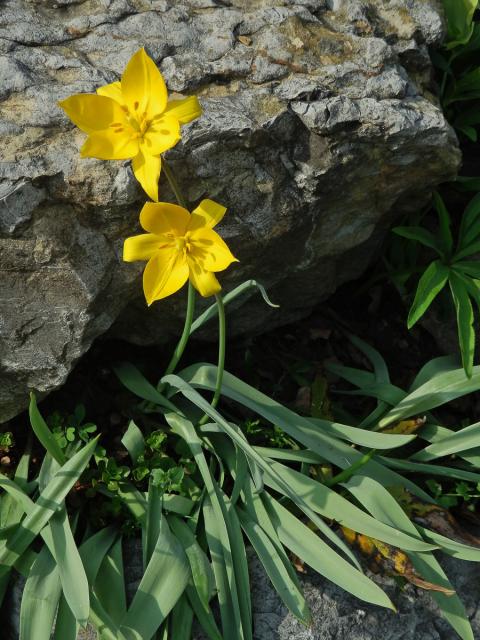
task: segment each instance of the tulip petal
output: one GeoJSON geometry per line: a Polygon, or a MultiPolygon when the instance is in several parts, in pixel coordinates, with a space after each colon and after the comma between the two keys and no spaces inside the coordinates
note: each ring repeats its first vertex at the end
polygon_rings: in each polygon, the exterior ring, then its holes
{"type": "Polygon", "coordinates": [[[165,239],[153,234],[148,233],[130,237],[125,239],[123,250],[123,261],[127,262],[142,261],[149,260],[158,251],[167,248],[165,241],[165,239]]]}
{"type": "Polygon", "coordinates": [[[132,164],[132,169],[136,178],[139,182],[144,190],[151,199],[158,202],[158,185],[161,169],[161,159],[159,156],[155,156],[144,154],[140,151],[133,159],[132,164]]]}
{"type": "Polygon", "coordinates": [[[165,111],[165,115],[172,115],[176,117],[180,124],[186,124],[199,117],[202,113],[202,108],[196,96],[190,96],[186,98],[178,100],[172,100],[168,102],[165,111]]]}
{"type": "Polygon", "coordinates": [[[106,130],[114,123],[119,123],[119,127],[126,125],[126,115],[122,108],[116,101],[109,97],[93,94],[76,94],[58,103],[75,125],[86,133],[89,133],[106,130]]]}
{"type": "Polygon", "coordinates": [[[146,203],[142,209],[140,215],[140,224],[148,232],[158,235],[170,234],[176,237],[181,237],[185,235],[190,216],[187,210],[180,206],[164,202],[157,203],[146,203]]]}
{"type": "Polygon", "coordinates": [[[179,121],[173,116],[163,116],[153,121],[143,136],[140,140],[141,149],[144,154],[159,155],[177,144],[181,137],[179,121]]]}
{"type": "Polygon", "coordinates": [[[98,88],[96,91],[98,95],[106,96],[114,100],[121,105],[123,105],[124,101],[121,89],[121,85],[120,81],[117,81],[98,88]]]}
{"type": "Polygon", "coordinates": [[[193,210],[189,227],[189,230],[193,230],[206,227],[212,228],[221,221],[227,209],[223,206],[209,199],[203,199],[197,207],[193,210]]]}
{"type": "Polygon", "coordinates": [[[192,232],[190,236],[191,246],[191,255],[195,260],[201,264],[203,268],[209,271],[216,272],[224,270],[233,262],[238,262],[231,252],[227,245],[219,235],[213,230],[205,227],[192,232]]]}
{"type": "Polygon", "coordinates": [[[131,138],[127,131],[115,131],[111,129],[91,133],[85,142],[80,151],[82,157],[92,157],[105,160],[117,160],[128,159],[136,156],[139,150],[138,139],[131,138]]]}
{"type": "Polygon", "coordinates": [[[159,300],[173,294],[177,291],[185,284],[188,279],[189,271],[186,260],[182,252],[179,253],[176,249],[166,249],[158,252],[150,259],[146,266],[143,276],[143,286],[147,304],[151,305],[155,300],[159,300]]]}
{"type": "Polygon", "coordinates": [[[220,284],[213,273],[205,270],[199,262],[189,256],[188,260],[189,272],[189,278],[193,285],[203,297],[207,297],[217,294],[221,289],[220,284]]]}
{"type": "Polygon", "coordinates": [[[124,101],[132,115],[146,113],[148,118],[150,119],[164,111],[167,104],[167,89],[163,77],[152,59],[148,56],[143,48],[132,56],[121,78],[121,88],[124,101]]]}

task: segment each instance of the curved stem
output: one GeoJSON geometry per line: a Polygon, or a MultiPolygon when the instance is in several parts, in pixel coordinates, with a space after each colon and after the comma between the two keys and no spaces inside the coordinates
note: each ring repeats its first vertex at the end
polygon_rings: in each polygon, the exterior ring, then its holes
{"type": "Polygon", "coordinates": [[[195,290],[192,284],[189,281],[188,286],[188,290],[187,307],[183,332],[176,347],[168,366],[164,374],[165,375],[171,374],[175,369],[183,354],[189,338],[195,307],[195,290]]]}
{"type": "Polygon", "coordinates": [[[182,193],[174,174],[171,168],[167,162],[163,157],[162,159],[162,167],[166,177],[172,190],[179,205],[187,209],[188,209],[188,205],[186,199],[182,193]]]}
{"type": "MultiPolygon", "coordinates": [[[[226,341],[226,324],[224,303],[221,294],[216,294],[216,300],[218,309],[219,327],[219,341],[218,360],[216,385],[214,395],[210,405],[215,409],[220,399],[222,385],[225,361],[226,341]]],[[[199,422],[199,426],[204,424],[208,421],[208,416],[204,415],[199,422]]]]}

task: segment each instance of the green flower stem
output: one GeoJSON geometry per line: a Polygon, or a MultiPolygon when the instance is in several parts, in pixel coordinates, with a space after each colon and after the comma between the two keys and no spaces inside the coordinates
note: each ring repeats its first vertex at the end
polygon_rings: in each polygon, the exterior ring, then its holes
{"type": "MultiPolygon", "coordinates": [[[[164,375],[169,375],[174,371],[185,350],[190,335],[195,307],[195,299],[196,293],[194,288],[189,280],[188,287],[187,307],[183,332],[177,345],[164,375]]],[[[179,205],[188,209],[187,201],[183,195],[172,170],[167,162],[162,157],[162,168],[179,205]]],[[[159,391],[163,391],[164,385],[158,384],[159,391]]]]}
{"type": "Polygon", "coordinates": [[[362,467],[369,462],[373,455],[377,453],[377,449],[372,449],[363,456],[356,462],[349,467],[343,470],[338,474],[329,480],[325,482],[326,486],[330,487],[330,488],[337,484],[346,482],[362,467]]]}
{"type": "MultiPolygon", "coordinates": [[[[177,345],[167,368],[164,374],[164,376],[172,373],[175,369],[184,352],[189,338],[195,307],[195,290],[192,284],[189,281],[188,286],[188,290],[187,307],[183,332],[177,345]]],[[[159,385],[158,390],[162,391],[164,387],[163,385],[159,385]]]]}
{"type": "Polygon", "coordinates": [[[188,205],[187,201],[182,192],[180,188],[173,172],[166,160],[162,157],[162,168],[178,203],[182,207],[188,210],[188,205]]]}
{"type": "MultiPolygon", "coordinates": [[[[216,299],[218,311],[219,325],[219,343],[218,358],[217,375],[215,391],[211,403],[212,408],[216,408],[220,398],[222,385],[225,361],[226,339],[226,324],[224,303],[221,294],[216,294],[216,299]]],[[[199,422],[200,426],[206,423],[210,418],[205,414],[199,422]]]]}

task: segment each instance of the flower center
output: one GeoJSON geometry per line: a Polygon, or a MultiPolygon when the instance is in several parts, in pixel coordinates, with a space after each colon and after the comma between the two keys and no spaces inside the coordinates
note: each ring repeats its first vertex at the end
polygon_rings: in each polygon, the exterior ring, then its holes
{"type": "MultiPolygon", "coordinates": [[[[126,115],[127,125],[130,129],[130,133],[131,137],[140,139],[143,138],[151,123],[147,118],[146,112],[140,113],[139,110],[139,102],[134,102],[134,111],[130,112],[126,106],[122,107],[126,115]]],[[[113,123],[111,126],[117,134],[124,131],[124,129],[120,123],[113,123]]]]}
{"type": "Polygon", "coordinates": [[[186,232],[185,236],[179,236],[175,238],[175,248],[179,253],[183,252],[185,256],[187,254],[191,251],[190,233],[186,232]]]}

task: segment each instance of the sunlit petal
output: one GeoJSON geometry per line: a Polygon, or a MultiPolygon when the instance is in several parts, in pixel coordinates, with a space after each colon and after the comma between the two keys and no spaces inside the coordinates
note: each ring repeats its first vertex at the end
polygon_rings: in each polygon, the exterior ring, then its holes
{"type": "Polygon", "coordinates": [[[205,270],[200,263],[191,257],[188,258],[189,274],[189,278],[192,284],[203,297],[207,297],[217,294],[221,289],[220,284],[213,273],[205,270]]]}
{"type": "Polygon", "coordinates": [[[181,137],[179,121],[174,116],[164,116],[153,121],[143,136],[140,142],[142,151],[145,154],[158,155],[175,146],[181,137]]]}
{"type": "Polygon", "coordinates": [[[105,130],[113,124],[118,124],[118,128],[126,124],[125,113],[117,102],[109,97],[93,94],[76,94],[58,103],[75,125],[77,125],[83,132],[89,133],[105,130]]]}
{"type": "Polygon", "coordinates": [[[161,169],[161,159],[159,156],[145,155],[140,151],[133,159],[132,164],[132,168],[135,176],[148,196],[154,201],[158,201],[158,185],[161,169]]]}
{"type": "Polygon", "coordinates": [[[197,207],[193,210],[189,227],[189,230],[193,230],[205,227],[213,228],[217,223],[221,221],[226,211],[227,208],[209,199],[203,199],[197,207]]]}
{"type": "Polygon", "coordinates": [[[82,157],[92,157],[107,160],[117,160],[128,159],[136,156],[138,152],[139,148],[137,139],[133,139],[124,131],[120,132],[110,129],[91,133],[82,147],[80,151],[82,157]]]}
{"type": "Polygon", "coordinates": [[[233,255],[227,245],[219,235],[213,230],[205,227],[192,232],[189,237],[191,245],[191,254],[194,259],[201,264],[206,270],[215,272],[224,270],[233,262],[239,261],[233,255]]]}
{"type": "Polygon", "coordinates": [[[167,89],[163,77],[152,59],[148,56],[143,48],[132,56],[121,78],[121,88],[124,101],[132,115],[146,113],[147,117],[151,118],[164,111],[167,104],[167,89]]]}
{"type": "Polygon", "coordinates": [[[124,101],[121,89],[121,85],[120,81],[117,81],[100,87],[96,90],[98,95],[106,96],[113,99],[122,106],[124,101]]]}
{"type": "Polygon", "coordinates": [[[148,234],[143,234],[126,238],[123,247],[123,260],[127,262],[140,261],[149,260],[155,253],[161,249],[166,248],[166,244],[164,239],[150,233],[148,234]]]}
{"type": "Polygon", "coordinates": [[[199,117],[202,113],[202,109],[197,97],[195,96],[191,96],[184,99],[176,100],[172,100],[168,102],[165,111],[165,115],[172,115],[176,117],[181,124],[186,124],[199,117]]]}
{"type": "Polygon", "coordinates": [[[171,234],[176,237],[181,237],[185,235],[186,230],[190,217],[190,215],[186,209],[177,205],[163,202],[157,203],[146,203],[142,209],[140,215],[140,225],[147,231],[156,235],[171,234]]]}
{"type": "Polygon", "coordinates": [[[158,251],[149,261],[146,266],[143,276],[143,286],[147,304],[150,305],[155,301],[166,297],[176,292],[184,285],[188,278],[189,270],[186,260],[183,254],[178,252],[174,249],[158,251]]]}

